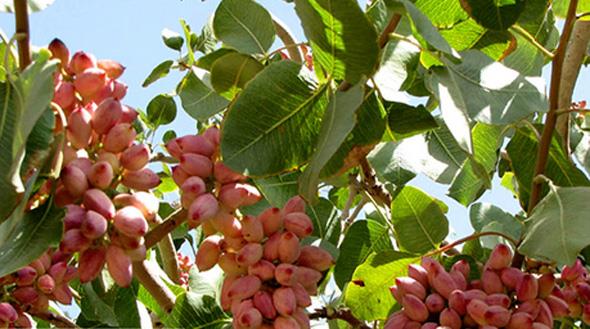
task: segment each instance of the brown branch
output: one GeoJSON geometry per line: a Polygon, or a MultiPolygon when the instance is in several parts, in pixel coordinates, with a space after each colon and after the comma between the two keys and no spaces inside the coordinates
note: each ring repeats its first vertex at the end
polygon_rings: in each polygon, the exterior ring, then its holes
{"type": "Polygon", "coordinates": [[[156,300],[158,304],[166,313],[170,313],[174,307],[176,299],[176,297],[161,279],[155,273],[151,273],[146,261],[133,262],[133,271],[134,275],[138,280],[150,294],[156,300]]]}
{"type": "MultiPolygon", "coordinates": [[[[562,71],[566,52],[569,39],[573,28],[578,0],[571,0],[569,6],[568,12],[563,31],[553,61],[550,89],[549,102],[549,109],[546,118],[545,124],[541,138],[535,168],[534,177],[544,174],[548,159],[549,150],[553,134],[555,130],[556,120],[558,116],[556,111],[560,108],[558,102],[560,91],[560,87],[562,79],[562,71]]],[[[527,212],[529,215],[540,200],[540,195],[542,184],[537,182],[533,182],[527,212]]]]}
{"type": "Polygon", "coordinates": [[[152,247],[164,238],[168,234],[179,226],[186,220],[188,214],[186,210],[182,209],[183,210],[178,210],[171,215],[164,221],[160,224],[148,232],[145,236],[145,244],[148,249],[152,247]]]}
{"type": "Polygon", "coordinates": [[[19,57],[19,67],[21,71],[25,69],[31,62],[30,37],[29,23],[28,16],[28,7],[27,0],[14,0],[15,20],[15,32],[18,36],[17,41],[19,57]]]}
{"type": "MultiPolygon", "coordinates": [[[[572,96],[582,63],[584,59],[590,38],[590,21],[577,20],[574,24],[572,33],[563,63],[558,101],[558,108],[568,108],[572,102],[572,96]]],[[[567,154],[571,154],[570,145],[570,140],[569,131],[571,119],[571,115],[560,115],[556,121],[556,129],[562,140],[564,150],[567,154]]]]}
{"type": "Polygon", "coordinates": [[[345,321],[350,324],[353,328],[368,329],[372,329],[362,321],[356,318],[349,309],[333,309],[324,307],[320,309],[316,309],[313,313],[309,314],[309,319],[316,319],[325,318],[329,320],[338,319],[345,321]]]}
{"type": "Polygon", "coordinates": [[[386,205],[389,207],[392,201],[392,197],[391,196],[384,186],[378,183],[375,174],[366,157],[365,157],[360,160],[360,163],[363,174],[364,180],[363,178],[362,186],[370,195],[374,196],[376,201],[382,205],[386,205]]]}
{"type": "Polygon", "coordinates": [[[278,18],[273,17],[273,23],[275,30],[276,34],[283,43],[289,55],[290,59],[297,63],[303,63],[303,59],[300,52],[298,44],[294,38],[291,34],[287,29],[284,23],[277,19],[278,18]]]}
{"type": "Polygon", "coordinates": [[[378,44],[380,48],[384,48],[389,40],[389,34],[395,31],[401,19],[401,15],[399,14],[394,14],[386,27],[379,37],[378,42],[378,44]]]}
{"type": "MultiPolygon", "coordinates": [[[[158,244],[158,249],[160,252],[164,272],[165,272],[172,281],[178,284],[180,281],[180,275],[178,259],[176,254],[176,250],[171,234],[166,234],[158,244]]],[[[162,219],[157,215],[157,223],[160,224],[162,223],[162,219]]]]}
{"type": "Polygon", "coordinates": [[[76,325],[73,321],[66,317],[49,311],[45,311],[47,312],[31,313],[31,315],[39,319],[43,320],[52,324],[58,328],[81,328],[76,325]]]}

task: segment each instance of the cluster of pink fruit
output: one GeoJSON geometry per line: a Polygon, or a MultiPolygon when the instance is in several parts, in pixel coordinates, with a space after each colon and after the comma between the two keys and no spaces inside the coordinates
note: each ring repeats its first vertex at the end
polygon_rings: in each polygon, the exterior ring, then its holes
{"type": "Polygon", "coordinates": [[[539,275],[524,272],[511,266],[512,253],[509,247],[501,243],[495,247],[483,268],[480,280],[469,280],[470,267],[468,262],[461,260],[454,264],[448,273],[439,262],[430,258],[423,258],[421,265],[411,264],[408,269],[408,277],[399,277],[390,289],[394,298],[402,305],[402,309],[392,314],[385,325],[386,329],[404,329],[417,328],[430,329],[441,328],[450,329],[471,328],[546,329],[553,328],[554,319],[567,317],[578,318],[589,311],[579,303],[582,298],[586,302],[590,296],[590,286],[586,281],[586,271],[579,262],[573,267],[564,267],[559,281],[552,272],[539,275]],[[587,296],[579,293],[580,289],[587,289],[587,296]]]}
{"type": "Polygon", "coordinates": [[[233,313],[233,328],[309,328],[310,324],[304,308],[311,305],[311,295],[317,294],[317,285],[323,276],[322,272],[330,268],[333,262],[331,255],[321,248],[312,246],[300,246],[300,240],[313,232],[313,223],[305,213],[305,202],[299,197],[291,198],[283,208],[269,208],[257,216],[239,215],[235,209],[254,204],[262,198],[259,191],[253,186],[246,183],[247,177],[232,171],[217,159],[219,140],[219,130],[212,126],[201,135],[189,135],[169,141],[166,146],[170,154],[179,160],[180,164],[173,168],[173,178],[180,187],[182,205],[188,212],[188,220],[191,227],[201,226],[206,237],[199,247],[195,261],[199,271],[206,271],[218,264],[226,275],[221,292],[221,302],[224,309],[233,313]]]}
{"type": "Polygon", "coordinates": [[[15,272],[0,279],[0,283],[6,296],[0,296],[5,302],[0,303],[0,328],[14,327],[31,328],[32,324],[31,318],[26,312],[37,313],[47,311],[49,304],[49,300],[54,300],[64,304],[71,304],[72,294],[69,285],[69,281],[75,278],[77,273],[76,268],[68,265],[70,255],[58,252],[46,252],[37,260],[15,272]]]}
{"type": "Polygon", "coordinates": [[[126,86],[118,80],[125,68],[113,60],[97,60],[93,55],[79,51],[70,58],[68,48],[57,38],[49,46],[54,58],[60,59],[61,64],[55,78],[55,92],[53,102],[60,106],[66,116],[67,144],[64,149],[64,166],[57,184],[55,200],[58,206],[66,206],[67,212],[64,222],[65,231],[60,250],[66,253],[79,252],[79,272],[81,282],[87,282],[97,277],[106,262],[112,278],[121,286],[128,286],[132,280],[131,260],[142,260],[145,256],[143,237],[148,229],[148,221],[154,219],[160,202],[147,191],[161,183],[158,175],[147,167],[150,157],[150,149],[146,144],[134,143],[137,135],[132,123],[137,116],[137,112],[119,101],[125,96],[126,86]],[[120,184],[131,190],[138,191],[131,194],[124,193],[111,197],[120,184]]]}

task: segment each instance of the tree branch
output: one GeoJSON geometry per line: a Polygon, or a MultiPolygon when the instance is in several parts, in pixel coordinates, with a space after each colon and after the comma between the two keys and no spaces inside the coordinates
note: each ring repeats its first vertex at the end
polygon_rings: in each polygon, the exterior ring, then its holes
{"type": "MultiPolygon", "coordinates": [[[[158,244],[158,250],[159,250],[163,265],[163,269],[164,271],[172,281],[178,284],[180,281],[180,275],[178,259],[176,254],[176,250],[171,234],[166,234],[158,244]]],[[[157,215],[157,223],[162,224],[162,219],[157,215]]]]}
{"type": "Polygon", "coordinates": [[[180,209],[171,214],[169,217],[160,224],[148,232],[145,236],[145,244],[147,249],[151,248],[161,240],[168,234],[178,227],[187,219],[188,213],[185,209],[180,209]]]}
{"type": "MultiPolygon", "coordinates": [[[[542,175],[544,173],[548,158],[548,155],[552,137],[555,130],[556,120],[558,116],[556,111],[560,108],[558,102],[560,91],[560,87],[562,79],[562,70],[568,43],[573,27],[578,0],[571,0],[569,6],[568,13],[558,47],[553,60],[549,100],[549,109],[547,114],[536,161],[534,176],[542,175]]],[[[540,195],[542,184],[533,181],[527,212],[529,215],[540,200],[540,195]]]]}
{"type": "MultiPolygon", "coordinates": [[[[572,97],[581,66],[584,59],[590,38],[590,21],[577,20],[574,24],[572,35],[566,51],[562,70],[559,94],[558,99],[558,108],[569,108],[572,102],[572,97]]],[[[569,131],[571,119],[571,115],[560,115],[557,119],[556,124],[556,128],[562,139],[564,151],[568,154],[571,154],[570,145],[570,140],[569,131]]]]}
{"type": "Polygon", "coordinates": [[[290,59],[297,63],[302,63],[303,59],[300,52],[299,47],[297,43],[292,35],[288,30],[285,24],[275,17],[273,17],[273,22],[277,36],[279,37],[285,46],[289,55],[290,59]]]}
{"type": "Polygon", "coordinates": [[[18,36],[17,41],[19,57],[19,67],[21,71],[25,69],[31,62],[30,37],[29,23],[28,16],[28,9],[27,0],[14,0],[15,20],[15,32],[18,36]]]}
{"type": "Polygon", "coordinates": [[[45,311],[47,312],[31,313],[32,317],[33,316],[40,319],[50,323],[54,325],[55,327],[60,328],[81,328],[76,325],[73,321],[66,317],[49,311],[45,311]]]}
{"type": "Polygon", "coordinates": [[[316,319],[325,318],[329,320],[338,319],[348,322],[353,328],[368,329],[372,329],[362,321],[356,318],[349,309],[333,309],[324,307],[320,309],[316,309],[313,313],[309,314],[309,319],[316,319]]]}
{"type": "Polygon", "coordinates": [[[146,261],[133,262],[133,271],[134,275],[150,294],[156,300],[158,304],[166,313],[170,313],[174,307],[176,299],[176,297],[166,285],[155,273],[151,273],[147,265],[146,261]]]}

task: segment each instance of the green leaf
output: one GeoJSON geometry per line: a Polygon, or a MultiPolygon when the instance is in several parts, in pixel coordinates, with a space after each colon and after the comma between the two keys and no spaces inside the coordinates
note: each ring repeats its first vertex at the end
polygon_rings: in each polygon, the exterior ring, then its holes
{"type": "Polygon", "coordinates": [[[394,227],[397,245],[405,251],[421,254],[436,248],[444,239],[448,235],[449,229],[448,221],[442,210],[434,198],[419,189],[409,186],[405,186],[395,198],[391,205],[391,219],[394,227]]]}
{"type": "Polygon", "coordinates": [[[453,198],[465,206],[469,205],[481,196],[485,190],[491,188],[491,177],[496,165],[498,152],[502,142],[501,134],[503,129],[501,126],[494,126],[481,123],[477,123],[472,130],[474,155],[465,160],[460,171],[454,179],[449,189],[449,196],[453,198]]]}
{"type": "MultiPolygon", "coordinates": [[[[522,228],[522,223],[513,216],[494,205],[486,203],[476,203],[471,206],[469,214],[472,227],[473,227],[476,232],[488,232],[490,231],[502,233],[507,235],[518,241],[520,239],[522,228]]],[[[484,246],[491,249],[501,240],[497,237],[482,237],[480,239],[484,246]]]]}
{"type": "Polygon", "coordinates": [[[120,327],[113,307],[105,302],[97,293],[94,289],[92,283],[82,284],[82,296],[81,309],[86,319],[98,321],[112,327],[120,327]]]}
{"type": "MultiPolygon", "coordinates": [[[[189,271],[189,275],[188,282],[189,290],[193,293],[215,297],[216,295],[216,289],[210,283],[211,275],[214,273],[201,273],[194,264],[189,271]]],[[[221,278],[222,274],[221,272],[219,276],[221,278]]]]}
{"type": "MultiPolygon", "coordinates": [[[[24,177],[33,170],[41,170],[45,174],[50,174],[48,171],[44,171],[47,162],[52,162],[53,158],[53,147],[57,146],[53,142],[60,141],[60,137],[54,136],[53,130],[55,123],[55,116],[52,110],[48,108],[37,121],[27,140],[26,147],[26,154],[20,170],[22,176],[24,177]]],[[[55,143],[57,144],[61,146],[61,143],[55,143]]],[[[50,172],[53,168],[49,168],[50,172]]],[[[62,148],[58,151],[61,152],[62,148]]]]}
{"type": "Polygon", "coordinates": [[[169,73],[171,68],[174,63],[174,61],[170,60],[166,60],[156,66],[142,84],[142,87],[146,87],[150,85],[156,81],[167,76],[169,73]]]}
{"type": "MultiPolygon", "coordinates": [[[[539,43],[549,50],[555,49],[559,38],[559,33],[555,25],[555,19],[549,0],[539,0],[537,1],[526,1],[525,5],[525,9],[519,18],[517,24],[529,33],[539,43]]],[[[505,65],[518,71],[525,75],[529,75],[540,76],[543,68],[548,62],[544,54],[539,51],[536,47],[518,33],[514,33],[518,47],[507,57],[503,61],[505,65]]]]}
{"type": "Polygon", "coordinates": [[[292,61],[280,61],[270,65],[249,83],[230,107],[222,127],[221,148],[224,163],[235,171],[254,176],[264,176],[275,175],[281,172],[298,166],[308,160],[316,143],[322,116],[328,101],[324,86],[317,88],[308,71],[292,61]]]}
{"type": "Polygon", "coordinates": [[[298,193],[298,180],[301,172],[297,171],[287,173],[263,178],[253,179],[257,187],[266,200],[274,207],[282,208],[289,199],[298,193]]]}
{"type": "Polygon", "coordinates": [[[385,100],[392,101],[403,99],[401,88],[403,84],[411,73],[410,67],[416,62],[421,49],[410,43],[402,41],[390,40],[386,45],[383,51],[379,68],[373,78],[382,95],[385,100]]]}
{"type": "Polygon", "coordinates": [[[154,98],[150,101],[147,107],[147,118],[149,122],[153,127],[157,127],[161,125],[165,125],[173,122],[176,117],[177,109],[176,104],[172,96],[165,94],[160,94],[154,98]]]}
{"type": "Polygon", "coordinates": [[[528,257],[556,262],[560,265],[569,265],[573,264],[581,250],[590,244],[590,237],[587,233],[590,228],[587,215],[590,211],[590,187],[560,187],[551,185],[551,191],[535,208],[532,214],[525,222],[524,238],[518,250],[528,257]]]}
{"type": "Polygon", "coordinates": [[[0,276],[4,276],[13,272],[30,263],[41,256],[49,247],[56,247],[61,240],[63,227],[62,226],[62,219],[65,214],[64,210],[52,206],[53,199],[50,199],[42,206],[32,211],[21,214],[20,210],[13,213],[11,217],[0,226],[1,237],[0,242],[0,262],[2,266],[0,269],[0,276]]]}
{"type": "Polygon", "coordinates": [[[202,29],[201,34],[196,38],[191,38],[191,47],[196,51],[200,51],[204,54],[208,54],[214,51],[218,41],[215,37],[211,19],[202,29]]]}
{"type": "Polygon", "coordinates": [[[215,61],[211,69],[211,83],[216,92],[225,97],[231,99],[242,89],[245,87],[246,83],[253,79],[259,72],[263,70],[264,66],[253,58],[247,55],[232,52],[221,57],[215,61]]]}
{"type": "Polygon", "coordinates": [[[183,108],[189,115],[199,121],[204,122],[212,116],[218,113],[227,107],[229,101],[212,90],[199,79],[194,71],[190,71],[183,79],[178,86],[178,94],[180,97],[183,108]]]}
{"type": "Polygon", "coordinates": [[[337,261],[334,270],[334,278],[339,288],[343,289],[345,284],[349,282],[356,268],[366,260],[369,255],[375,252],[379,252],[393,250],[393,246],[390,237],[388,227],[374,220],[358,220],[349,228],[344,239],[339,247],[340,251],[340,256],[337,261]]]}
{"type": "Polygon", "coordinates": [[[378,61],[379,49],[377,43],[377,33],[355,0],[295,0],[295,9],[297,14],[302,22],[304,32],[312,47],[314,58],[333,79],[345,80],[352,84],[359,82],[363,76],[369,76],[375,69],[378,61]]]}
{"type": "Polygon", "coordinates": [[[144,305],[136,299],[139,288],[137,282],[134,282],[130,287],[126,288],[117,287],[116,292],[116,296],[113,305],[113,309],[115,313],[118,325],[122,328],[148,328],[151,324],[151,318],[144,305]]]}
{"type": "MultiPolygon", "coordinates": [[[[448,29],[440,31],[443,37],[448,41],[451,46],[458,51],[464,51],[470,49],[476,49],[481,51],[496,61],[503,59],[516,49],[516,40],[510,32],[504,31],[494,31],[486,29],[470,18],[459,23],[448,29]]],[[[517,44],[520,48],[520,43],[517,44]]]]}
{"type": "Polygon", "coordinates": [[[181,50],[184,43],[184,40],[180,34],[174,31],[173,31],[166,28],[162,31],[161,35],[164,42],[166,46],[174,50],[180,51],[181,50]]]}
{"type": "Polygon", "coordinates": [[[44,50],[39,53],[38,59],[34,62],[14,80],[0,83],[0,148],[3,152],[0,156],[0,187],[0,204],[4,205],[0,209],[0,224],[13,212],[19,199],[24,192],[24,186],[20,176],[20,168],[25,155],[27,139],[39,119],[48,108],[53,95],[53,73],[57,65],[55,61],[49,61],[49,52],[44,50]]]}
{"type": "MultiPolygon", "coordinates": [[[[521,127],[515,131],[514,135],[507,146],[506,150],[510,159],[510,165],[518,183],[519,200],[524,209],[527,209],[534,172],[535,162],[531,159],[536,159],[538,150],[539,144],[536,134],[528,127],[521,127]]],[[[560,186],[590,186],[590,182],[583,172],[574,165],[564,153],[557,136],[553,136],[550,146],[547,163],[545,171],[545,176],[552,180],[556,184],[560,186]]],[[[544,196],[548,191],[548,186],[543,186],[541,190],[541,196],[544,196]]]]}
{"type": "Polygon", "coordinates": [[[365,96],[364,101],[356,112],[357,118],[355,126],[340,147],[323,168],[320,175],[321,178],[329,178],[343,173],[352,167],[357,166],[359,162],[373,147],[377,143],[382,139],[386,126],[385,117],[386,113],[384,108],[374,90],[365,96]]]}
{"type": "Polygon", "coordinates": [[[404,139],[399,142],[393,142],[388,148],[389,155],[392,167],[398,166],[407,171],[415,173],[422,173],[436,182],[449,185],[461,167],[467,156],[466,152],[461,148],[453,137],[448,127],[439,121],[440,127],[425,134],[418,135],[404,139]]]}
{"type": "Polygon", "coordinates": [[[407,0],[388,0],[388,5],[394,10],[399,10],[399,5],[402,5],[409,19],[413,36],[415,37],[423,48],[430,49],[434,49],[442,52],[456,58],[460,58],[459,54],[454,50],[450,46],[437,29],[433,25],[429,18],[423,13],[411,2],[407,0]]]}
{"type": "Polygon", "coordinates": [[[452,0],[440,0],[436,1],[426,0],[416,0],[414,4],[421,12],[429,18],[433,25],[439,28],[448,28],[454,26],[455,24],[468,18],[468,14],[462,9],[460,1],[452,0]]]}
{"type": "Polygon", "coordinates": [[[583,165],[587,172],[590,172],[590,133],[584,131],[582,138],[574,149],[574,153],[578,161],[583,165]]]}
{"type": "Polygon", "coordinates": [[[492,30],[506,30],[518,20],[519,16],[525,9],[525,0],[507,0],[503,1],[493,0],[462,0],[461,3],[465,10],[482,26],[492,30]]]}
{"type": "Polygon", "coordinates": [[[213,20],[213,29],[217,39],[241,52],[249,54],[264,54],[274,42],[275,32],[271,15],[266,10],[266,9],[254,1],[250,0],[222,0],[215,13],[213,20]]]}
{"type": "MultiPolygon", "coordinates": [[[[183,30],[185,38],[189,43],[189,45],[193,34],[190,27],[186,22],[184,19],[180,19],[180,24],[183,30]]],[[[187,47],[186,63],[188,66],[192,66],[195,62],[195,58],[194,51],[192,47],[187,47]]]]}
{"type": "Polygon", "coordinates": [[[402,159],[394,156],[396,147],[395,143],[381,143],[367,156],[367,159],[375,171],[380,181],[390,183],[397,187],[401,187],[411,180],[417,175],[414,172],[403,167],[402,159]]]}
{"type": "Polygon", "coordinates": [[[231,323],[231,319],[227,315],[216,302],[214,297],[194,293],[189,291],[179,296],[176,301],[175,306],[170,315],[164,318],[163,322],[167,327],[174,328],[187,328],[220,329],[225,327],[231,323]]]}
{"type": "Polygon", "coordinates": [[[324,241],[327,241],[335,245],[339,243],[341,229],[341,225],[338,211],[332,202],[324,198],[320,198],[316,204],[307,204],[306,208],[306,212],[312,221],[314,226],[314,231],[312,235],[320,238],[324,241]]]}
{"type": "Polygon", "coordinates": [[[415,107],[402,103],[393,102],[385,104],[388,115],[388,124],[396,139],[401,139],[425,132],[433,129],[438,128],[438,124],[434,118],[426,108],[422,104],[415,107]]]}
{"type": "Polygon", "coordinates": [[[386,251],[371,254],[365,262],[356,269],[349,284],[344,292],[344,299],[346,306],[350,308],[353,313],[356,317],[367,321],[382,320],[386,319],[395,304],[395,301],[390,292],[389,287],[395,284],[395,278],[407,275],[407,265],[420,261],[419,259],[409,254],[396,251],[386,251]]]}
{"type": "Polygon", "coordinates": [[[536,112],[544,112],[547,107],[547,100],[544,91],[544,80],[540,78],[525,77],[501,64],[494,61],[479,51],[468,51],[462,54],[464,60],[459,64],[454,64],[444,59],[446,66],[432,69],[429,78],[429,88],[436,94],[439,101],[443,118],[448,125],[453,125],[452,133],[466,151],[473,152],[469,121],[473,120],[491,124],[508,124],[516,122],[536,112]]]}
{"type": "Polygon", "coordinates": [[[317,200],[317,187],[319,183],[319,178],[321,170],[343,143],[348,135],[353,129],[357,121],[356,111],[363,102],[364,92],[363,84],[358,84],[345,91],[338,91],[332,96],[324,115],[322,122],[316,147],[309,164],[300,177],[300,184],[299,188],[301,196],[308,200],[313,201],[317,200]]]}
{"type": "Polygon", "coordinates": [[[234,50],[229,48],[220,48],[218,49],[213,51],[199,58],[195,64],[197,66],[205,70],[210,71],[215,61],[225,55],[231,53],[238,53],[234,50]]]}
{"type": "Polygon", "coordinates": [[[445,68],[436,68],[430,82],[431,87],[439,96],[443,113],[446,107],[464,112],[468,117],[476,121],[492,124],[510,124],[536,112],[544,112],[547,107],[547,100],[544,92],[545,86],[544,80],[539,78],[526,77],[513,70],[493,61],[488,57],[477,51],[468,51],[463,54],[463,63],[455,65],[447,61],[445,68]]]}

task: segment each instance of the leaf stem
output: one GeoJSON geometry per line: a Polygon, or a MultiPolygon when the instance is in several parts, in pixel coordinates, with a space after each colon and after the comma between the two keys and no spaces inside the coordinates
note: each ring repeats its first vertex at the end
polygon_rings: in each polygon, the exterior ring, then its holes
{"type": "Polygon", "coordinates": [[[515,24],[509,29],[513,32],[521,36],[525,39],[532,45],[540,51],[544,56],[548,58],[553,59],[555,55],[538,42],[533,35],[532,35],[526,30],[518,24],[515,24]]]}
{"type": "Polygon", "coordinates": [[[363,321],[356,318],[349,309],[343,308],[339,309],[335,309],[324,307],[319,309],[315,309],[313,313],[309,314],[309,319],[317,319],[324,318],[329,320],[338,319],[345,321],[353,328],[366,329],[372,329],[367,325],[363,321]]]}
{"type": "Polygon", "coordinates": [[[145,235],[145,244],[148,249],[152,247],[165,237],[165,236],[171,232],[183,223],[187,218],[188,212],[184,209],[178,209],[165,219],[162,223],[155,227],[151,230],[145,235]]]}
{"type": "Polygon", "coordinates": [[[165,154],[161,153],[156,153],[150,160],[150,162],[160,162],[164,163],[175,164],[179,162],[179,160],[175,158],[170,156],[166,156],[165,154]]]}
{"type": "Polygon", "coordinates": [[[17,36],[17,40],[19,57],[19,67],[21,71],[25,69],[31,62],[30,37],[29,23],[28,16],[28,9],[27,0],[14,0],[15,18],[15,32],[17,36]]]}
{"type": "Polygon", "coordinates": [[[487,232],[477,232],[448,244],[425,255],[422,257],[429,257],[441,253],[445,252],[459,245],[472,240],[485,236],[489,236],[493,235],[502,237],[517,246],[518,241],[500,232],[495,232],[489,231],[487,232]]]}

